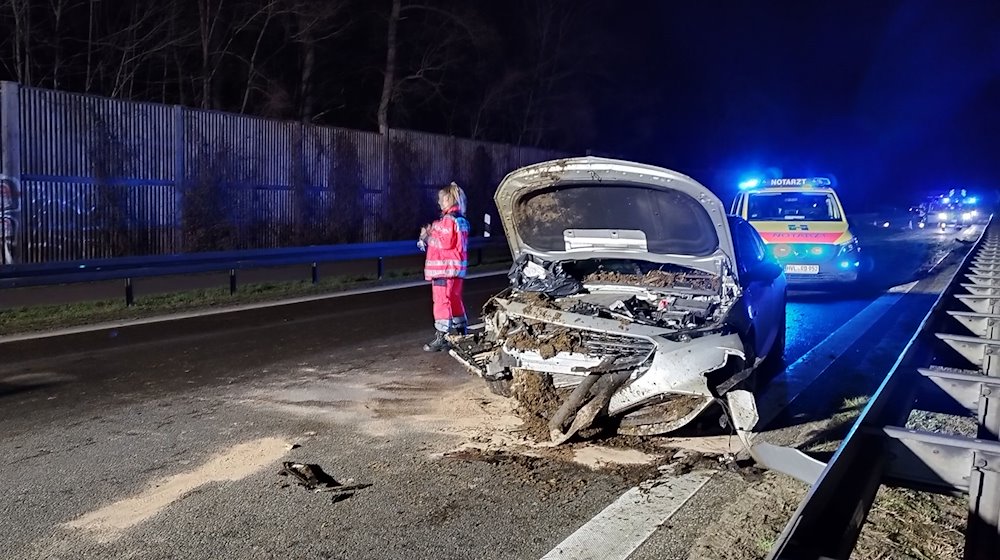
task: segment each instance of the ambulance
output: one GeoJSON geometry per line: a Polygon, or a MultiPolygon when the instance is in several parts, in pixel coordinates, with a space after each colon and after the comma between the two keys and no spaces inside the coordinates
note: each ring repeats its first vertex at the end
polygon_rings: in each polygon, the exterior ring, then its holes
{"type": "Polygon", "coordinates": [[[732,206],[732,213],[748,221],[759,233],[773,255],[782,266],[789,283],[849,283],[857,281],[861,267],[861,249],[857,239],[851,231],[841,202],[829,178],[781,178],[765,180],[750,180],[740,183],[740,192],[732,206]]]}

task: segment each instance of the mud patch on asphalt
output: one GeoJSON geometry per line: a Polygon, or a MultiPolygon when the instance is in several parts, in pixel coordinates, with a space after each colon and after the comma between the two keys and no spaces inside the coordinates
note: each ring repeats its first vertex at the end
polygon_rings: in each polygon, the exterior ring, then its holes
{"type": "Polygon", "coordinates": [[[518,479],[524,483],[541,487],[543,495],[559,492],[562,496],[568,492],[571,497],[579,493],[596,470],[622,479],[626,484],[636,485],[658,475],[657,466],[652,462],[644,464],[629,464],[607,463],[602,464],[595,469],[588,466],[542,453],[521,453],[508,450],[467,448],[444,454],[444,460],[470,461],[483,462],[503,469],[505,475],[518,479]]]}
{"type": "Polygon", "coordinates": [[[573,455],[573,461],[577,463],[592,469],[598,469],[613,465],[652,465],[659,457],[634,449],[615,448],[591,445],[575,449],[573,455]]]}

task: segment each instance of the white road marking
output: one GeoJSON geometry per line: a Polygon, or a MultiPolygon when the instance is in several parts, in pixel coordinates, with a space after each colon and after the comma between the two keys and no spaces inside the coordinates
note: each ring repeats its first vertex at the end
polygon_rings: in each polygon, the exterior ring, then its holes
{"type": "Polygon", "coordinates": [[[912,282],[892,287],[886,292],[891,293],[909,293],[919,282],[919,280],[912,282]]]}
{"type": "Polygon", "coordinates": [[[696,471],[679,476],[653,479],[629,490],[545,555],[542,560],[566,559],[581,560],[625,560],[667,521],[695,494],[707,483],[714,473],[707,471],[696,471]]]}
{"type": "MultiPolygon", "coordinates": [[[[218,315],[290,305],[361,295],[426,286],[426,280],[395,283],[389,285],[355,289],[267,302],[253,303],[220,308],[199,310],[161,315],[140,319],[105,322],[46,331],[0,336],[0,344],[86,333],[95,331],[108,330],[187,319],[218,315]]],[[[466,279],[475,279],[507,275],[507,270],[470,274],[466,279]]]]}

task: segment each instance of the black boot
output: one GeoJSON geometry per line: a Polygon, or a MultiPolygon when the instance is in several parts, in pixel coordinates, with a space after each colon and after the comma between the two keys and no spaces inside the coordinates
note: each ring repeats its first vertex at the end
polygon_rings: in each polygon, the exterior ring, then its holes
{"type": "Polygon", "coordinates": [[[449,344],[447,340],[444,332],[438,331],[434,339],[423,347],[424,352],[438,352],[446,350],[449,348],[449,344]]]}

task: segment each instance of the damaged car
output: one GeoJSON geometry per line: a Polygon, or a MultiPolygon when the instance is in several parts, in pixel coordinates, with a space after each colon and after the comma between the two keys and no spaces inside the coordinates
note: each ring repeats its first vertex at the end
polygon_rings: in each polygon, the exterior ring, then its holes
{"type": "Polygon", "coordinates": [[[561,392],[560,405],[546,417],[550,439],[558,444],[598,424],[611,425],[621,434],[651,435],[668,433],[686,425],[717,403],[733,426],[748,431],[757,420],[753,392],[759,370],[770,362],[780,362],[784,350],[786,277],[753,227],[738,217],[728,216],[720,200],[704,186],[681,173],[642,164],[594,157],[584,157],[540,163],[511,172],[498,187],[495,199],[514,260],[510,287],[487,302],[483,330],[452,340],[452,356],[489,383],[494,392],[510,396],[511,380],[520,375],[542,376],[561,392]]]}

